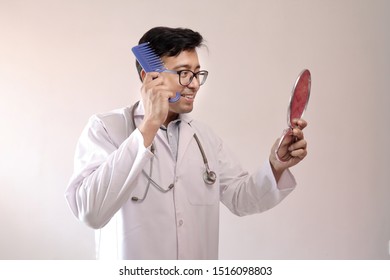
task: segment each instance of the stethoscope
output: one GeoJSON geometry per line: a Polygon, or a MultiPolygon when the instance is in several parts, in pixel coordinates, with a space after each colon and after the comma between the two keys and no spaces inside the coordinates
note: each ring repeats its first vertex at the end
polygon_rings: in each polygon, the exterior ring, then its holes
{"type": "MultiPolygon", "coordinates": [[[[198,146],[203,159],[204,164],[206,169],[203,174],[203,178],[204,182],[208,185],[213,185],[216,181],[217,177],[216,173],[209,168],[208,161],[203,148],[197,135],[195,132],[193,136],[198,146]]],[[[150,161],[150,166],[149,175],[143,169],[142,172],[148,179],[148,183],[146,189],[142,198],[134,196],[131,198],[133,201],[137,201],[141,202],[145,199],[149,190],[150,184],[157,188],[161,192],[165,193],[169,191],[174,187],[174,183],[170,184],[167,189],[162,188],[159,184],[152,179],[153,162],[154,158],[153,156],[150,161]]],[[[131,111],[132,123],[134,128],[136,128],[135,119],[135,110],[139,104],[138,100],[133,106],[131,111]]],[[[151,151],[154,155],[155,151],[155,147],[152,142],[151,151]]]]}

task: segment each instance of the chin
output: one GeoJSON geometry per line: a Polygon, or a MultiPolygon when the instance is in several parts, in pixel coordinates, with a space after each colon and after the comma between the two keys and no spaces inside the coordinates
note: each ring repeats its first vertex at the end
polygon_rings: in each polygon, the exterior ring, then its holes
{"type": "Polygon", "coordinates": [[[179,113],[182,114],[189,113],[193,110],[193,106],[183,106],[179,109],[179,113]]]}
{"type": "Polygon", "coordinates": [[[189,113],[193,110],[193,102],[187,103],[189,102],[185,102],[185,100],[180,100],[176,103],[170,104],[170,111],[174,112],[178,114],[182,114],[189,113]]]}

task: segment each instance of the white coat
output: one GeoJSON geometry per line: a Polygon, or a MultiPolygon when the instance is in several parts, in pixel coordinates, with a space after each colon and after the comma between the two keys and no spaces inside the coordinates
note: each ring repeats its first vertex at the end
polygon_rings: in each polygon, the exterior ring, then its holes
{"type": "MultiPolygon", "coordinates": [[[[217,136],[206,126],[192,119],[189,114],[181,115],[177,162],[173,157],[164,131],[159,131],[154,140],[155,154],[143,146],[143,137],[138,129],[133,130],[130,107],[103,114],[95,115],[91,117],[79,140],[75,157],[75,169],[66,192],[66,198],[71,209],[77,218],[96,230],[97,258],[141,259],[218,259],[219,209],[220,201],[233,213],[240,216],[264,211],[276,205],[294,189],[296,184],[292,174],[286,169],[277,186],[268,160],[258,172],[250,175],[244,170],[217,136]],[[194,138],[194,132],[198,136],[205,152],[211,170],[217,173],[217,182],[212,186],[204,184],[203,175],[205,168],[199,148],[194,138]],[[143,168],[149,175],[149,163],[153,156],[152,179],[165,189],[174,182],[174,189],[164,193],[151,185],[144,201],[132,202],[131,197],[136,196],[141,198],[144,194],[148,179],[142,172],[143,168]]],[[[144,114],[142,103],[135,109],[135,123],[139,126],[144,114]]]]}

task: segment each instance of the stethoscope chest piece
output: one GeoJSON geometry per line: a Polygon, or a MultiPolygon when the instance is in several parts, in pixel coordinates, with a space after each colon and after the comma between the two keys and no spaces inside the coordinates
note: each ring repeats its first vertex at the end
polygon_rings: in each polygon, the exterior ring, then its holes
{"type": "Polygon", "coordinates": [[[203,177],[204,182],[209,185],[213,185],[216,181],[216,177],[217,179],[216,173],[213,171],[208,170],[204,172],[203,177]]]}

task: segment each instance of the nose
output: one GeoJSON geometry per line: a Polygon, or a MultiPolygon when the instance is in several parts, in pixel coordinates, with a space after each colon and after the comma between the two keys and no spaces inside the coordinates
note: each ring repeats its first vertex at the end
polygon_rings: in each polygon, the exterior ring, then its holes
{"type": "Polygon", "coordinates": [[[200,87],[200,83],[197,76],[194,75],[191,81],[187,86],[189,88],[198,88],[200,87]]]}

